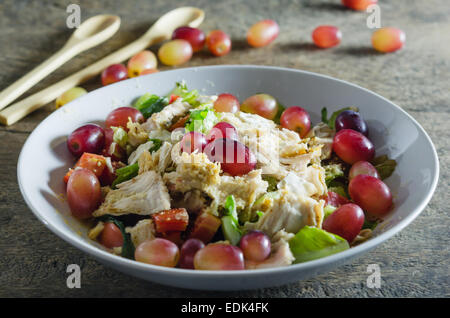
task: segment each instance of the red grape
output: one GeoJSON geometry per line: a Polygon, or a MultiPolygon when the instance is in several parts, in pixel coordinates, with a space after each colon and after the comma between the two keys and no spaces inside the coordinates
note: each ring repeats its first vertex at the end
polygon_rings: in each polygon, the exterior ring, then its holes
{"type": "Polygon", "coordinates": [[[210,244],[205,247],[201,249],[195,254],[194,261],[194,265],[195,269],[202,270],[244,270],[244,259],[242,251],[237,247],[229,244],[219,243],[210,244]]]}
{"type": "Polygon", "coordinates": [[[206,39],[206,44],[209,50],[213,55],[218,56],[222,56],[228,54],[231,49],[231,40],[229,36],[224,32],[220,30],[212,30],[208,35],[206,39]]]}
{"type": "Polygon", "coordinates": [[[103,150],[102,151],[102,155],[106,157],[111,157],[112,160],[117,161],[121,161],[125,156],[126,155],[125,150],[120,147],[113,139],[114,132],[112,128],[105,128],[105,145],[103,150]]]}
{"type": "Polygon", "coordinates": [[[378,0],[342,0],[342,4],[345,6],[354,10],[357,10],[362,11],[367,9],[367,7],[378,2],[378,0]]]}
{"type": "Polygon", "coordinates": [[[197,52],[203,49],[206,40],[205,39],[205,35],[203,31],[199,29],[186,26],[182,27],[180,27],[175,30],[172,35],[172,39],[174,40],[176,39],[180,39],[188,41],[191,45],[193,50],[193,52],[197,52]]]}
{"type": "Polygon", "coordinates": [[[237,98],[231,94],[225,93],[219,95],[217,100],[214,103],[214,107],[215,111],[220,112],[228,112],[235,113],[240,110],[240,104],[237,98]]]}
{"type": "Polygon", "coordinates": [[[270,95],[266,94],[257,94],[252,96],[251,96],[244,101],[241,105],[241,111],[249,113],[257,114],[265,118],[270,119],[274,119],[278,111],[278,104],[275,98],[270,95]]]}
{"type": "Polygon", "coordinates": [[[402,48],[405,42],[406,38],[405,33],[401,30],[396,28],[388,27],[386,28],[382,28],[375,31],[372,36],[372,44],[375,50],[383,53],[387,53],[396,51],[402,48]]]}
{"type": "Polygon", "coordinates": [[[207,143],[207,141],[205,135],[199,132],[193,131],[190,132],[185,134],[182,139],[181,142],[181,150],[190,154],[191,153],[197,150],[197,152],[201,153],[205,147],[207,143]]]}
{"type": "Polygon", "coordinates": [[[301,138],[305,137],[309,131],[311,126],[311,122],[309,114],[302,108],[298,106],[293,106],[286,109],[282,114],[280,119],[280,123],[282,127],[295,131],[299,133],[301,138]]]}
{"type": "Polygon", "coordinates": [[[252,26],[250,28],[247,33],[247,41],[251,46],[256,47],[261,47],[265,46],[269,44],[276,39],[279,33],[279,25],[273,20],[267,19],[258,22],[252,26]]]}
{"type": "Polygon", "coordinates": [[[105,126],[109,128],[110,127],[121,127],[126,130],[128,130],[127,127],[128,119],[131,118],[132,122],[138,122],[140,123],[144,121],[144,118],[141,112],[135,108],[131,107],[119,107],[108,114],[108,115],[105,121],[105,126]]]}
{"type": "Polygon", "coordinates": [[[216,139],[225,138],[229,139],[238,140],[238,134],[236,128],[232,125],[226,122],[219,122],[211,129],[207,136],[208,143],[213,141],[216,139]]]}
{"type": "Polygon", "coordinates": [[[351,110],[345,110],[336,117],[335,124],[336,131],[339,131],[343,129],[351,129],[359,132],[368,137],[368,130],[367,126],[365,122],[359,113],[351,110]]]}
{"type": "Polygon", "coordinates": [[[146,70],[155,70],[157,66],[157,61],[156,57],[152,51],[145,50],[140,52],[135,55],[129,60],[127,65],[129,77],[135,77],[140,75],[146,70]]]}
{"type": "Polygon", "coordinates": [[[244,258],[252,261],[259,262],[263,261],[270,255],[271,251],[271,243],[269,237],[261,231],[250,231],[241,238],[239,245],[244,254],[244,258]]]}
{"type": "Polygon", "coordinates": [[[145,263],[150,264],[168,267],[174,267],[177,265],[179,257],[179,250],[176,244],[168,240],[160,238],[156,238],[147,240],[138,245],[135,251],[135,257],[136,261],[145,263]]]}
{"type": "Polygon", "coordinates": [[[355,163],[354,163],[351,168],[349,172],[349,180],[351,180],[358,175],[369,175],[374,177],[379,178],[379,175],[377,169],[370,163],[366,161],[359,161],[355,163]]]}
{"type": "Polygon", "coordinates": [[[256,158],[248,147],[236,140],[228,139],[217,139],[209,143],[208,143],[204,150],[204,152],[212,162],[220,162],[223,171],[233,176],[239,176],[244,175],[256,168],[256,158]]]}
{"type": "Polygon", "coordinates": [[[127,68],[122,64],[113,64],[108,67],[102,72],[101,77],[102,82],[103,86],[127,79],[128,75],[127,76],[128,73],[127,68]]]}
{"type": "Polygon", "coordinates": [[[189,42],[181,39],[173,40],[167,42],[162,45],[158,51],[158,56],[161,62],[167,65],[172,66],[180,65],[190,60],[192,56],[193,52],[192,47],[189,42]]]}
{"type": "Polygon", "coordinates": [[[99,237],[99,242],[106,247],[109,248],[119,247],[123,245],[123,236],[121,231],[115,224],[111,222],[107,222],[106,224],[105,222],[104,228],[101,233],[99,237]]]}
{"type": "Polygon", "coordinates": [[[100,203],[102,198],[100,184],[99,180],[92,171],[84,168],[78,168],[73,171],[69,178],[67,185],[67,200],[72,214],[77,218],[82,219],[89,218],[100,203]]]}
{"type": "Polygon", "coordinates": [[[330,215],[323,221],[323,229],[329,232],[340,236],[345,239],[350,243],[354,240],[354,239],[360,232],[364,222],[365,218],[363,210],[357,205],[352,203],[349,203],[341,206],[330,215]]]}
{"type": "Polygon", "coordinates": [[[194,269],[194,257],[198,250],[202,249],[205,245],[201,240],[193,238],[189,239],[183,244],[181,248],[180,255],[179,267],[187,269],[194,269]]]}
{"type": "Polygon", "coordinates": [[[313,41],[318,47],[323,48],[330,48],[335,46],[339,44],[341,40],[342,36],[342,35],[341,31],[337,28],[333,26],[327,25],[323,25],[318,27],[312,32],[312,37],[313,41]]]}
{"type": "Polygon", "coordinates": [[[67,146],[69,150],[73,155],[77,157],[81,156],[85,152],[99,154],[103,148],[105,143],[105,133],[103,129],[99,126],[95,124],[88,124],[78,128],[71,133],[68,138],[67,142],[67,146]]]}
{"type": "Polygon", "coordinates": [[[333,142],[333,149],[336,154],[344,161],[349,164],[352,164],[358,161],[369,161],[374,158],[375,151],[374,147],[371,141],[366,137],[362,134],[356,131],[349,129],[343,129],[336,133],[333,142]]]}
{"type": "Polygon", "coordinates": [[[365,175],[358,175],[351,180],[348,188],[350,196],[354,202],[360,206],[363,210],[372,215],[377,216],[382,216],[389,212],[393,203],[392,195],[387,185],[382,181],[376,177],[365,175]]]}

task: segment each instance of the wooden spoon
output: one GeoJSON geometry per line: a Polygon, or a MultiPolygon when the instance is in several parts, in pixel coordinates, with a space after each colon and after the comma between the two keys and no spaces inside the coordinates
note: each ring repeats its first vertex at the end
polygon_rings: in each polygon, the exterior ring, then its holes
{"type": "Polygon", "coordinates": [[[76,55],[101,43],[109,39],[112,35],[116,33],[120,26],[120,19],[118,16],[106,15],[98,15],[88,19],[79,26],[62,48],[47,60],[38,66],[8,87],[0,93],[0,109],[2,109],[53,71],[76,55]]]}
{"type": "Polygon", "coordinates": [[[187,26],[196,27],[200,25],[203,20],[205,15],[203,10],[193,7],[181,7],[171,11],[160,17],[146,33],[138,39],[124,47],[61,81],[33,95],[32,95],[0,112],[0,122],[5,125],[10,125],[21,119],[30,113],[45,105],[56,98],[65,91],[97,75],[110,65],[122,62],[151,45],[170,38],[174,30],[181,26],[187,26]]]}

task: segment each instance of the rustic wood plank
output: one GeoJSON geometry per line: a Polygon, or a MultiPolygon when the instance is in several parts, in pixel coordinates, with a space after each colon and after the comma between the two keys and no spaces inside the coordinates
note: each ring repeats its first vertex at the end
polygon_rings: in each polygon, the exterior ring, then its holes
{"type": "MultiPolygon", "coordinates": [[[[365,25],[366,14],[352,12],[341,8],[338,1],[251,1],[215,2],[202,0],[189,2],[206,10],[207,18],[202,26],[203,30],[224,29],[233,36],[233,50],[229,55],[215,59],[205,52],[196,55],[186,66],[222,64],[255,64],[284,66],[322,73],[353,82],[385,96],[405,109],[426,129],[435,144],[440,158],[441,174],[437,191],[427,208],[413,223],[400,233],[362,258],[316,278],[284,286],[253,291],[215,292],[188,291],[145,282],[122,274],[100,264],[55,236],[36,219],[23,201],[17,184],[16,169],[18,155],[28,135],[54,108],[50,105],[10,127],[0,127],[0,173],[1,177],[0,198],[0,287],[0,296],[155,297],[211,296],[254,297],[423,297],[450,296],[449,258],[449,217],[448,213],[450,160],[449,149],[450,132],[448,123],[450,119],[450,38],[450,8],[445,0],[403,0],[381,3],[383,24],[401,27],[407,33],[407,44],[405,50],[389,55],[377,54],[370,49],[370,31],[365,25]],[[267,48],[249,49],[243,40],[247,26],[261,18],[274,18],[281,24],[281,33],[275,44],[267,48]],[[331,50],[319,50],[310,45],[310,33],[315,26],[324,23],[337,25],[343,30],[344,40],[340,46],[331,50]],[[71,290],[66,287],[66,266],[72,263],[80,264],[82,271],[82,289],[71,290]],[[371,289],[366,286],[367,264],[380,264],[383,284],[380,289],[371,289]]],[[[61,47],[72,32],[65,27],[67,1],[58,0],[49,2],[16,0],[8,0],[0,2],[0,89],[11,83],[61,47]]],[[[28,93],[33,93],[63,78],[138,37],[160,15],[177,6],[180,2],[160,0],[151,1],[141,0],[131,4],[121,1],[104,3],[89,1],[81,1],[82,19],[101,13],[119,14],[123,20],[120,32],[103,45],[80,55],[44,80],[28,93]]],[[[94,80],[84,86],[89,90],[99,87],[99,81],[94,80]]]]}

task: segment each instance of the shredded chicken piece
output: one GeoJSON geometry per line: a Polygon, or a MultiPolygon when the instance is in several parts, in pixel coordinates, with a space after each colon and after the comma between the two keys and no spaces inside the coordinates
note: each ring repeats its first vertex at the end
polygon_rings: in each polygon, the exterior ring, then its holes
{"type": "Polygon", "coordinates": [[[145,130],[149,132],[156,129],[166,129],[170,127],[174,119],[186,115],[187,113],[192,107],[189,103],[183,102],[181,97],[171,104],[163,108],[160,112],[152,114],[152,116],[142,125],[145,130]]]}
{"type": "Polygon", "coordinates": [[[93,213],[94,218],[106,214],[117,215],[130,214],[149,215],[165,209],[170,209],[170,197],[167,189],[160,176],[157,172],[150,170],[139,175],[132,179],[117,185],[117,189],[109,191],[100,207],[93,213]]]}
{"type": "Polygon", "coordinates": [[[332,151],[332,147],[333,139],[336,131],[332,129],[326,124],[322,122],[314,126],[310,131],[306,137],[310,138],[309,145],[313,146],[323,145],[322,152],[320,159],[326,159],[330,158],[332,151]]]}
{"type": "Polygon", "coordinates": [[[137,159],[139,167],[139,174],[150,170],[154,170],[162,174],[172,164],[171,155],[172,145],[168,142],[163,142],[162,147],[152,154],[146,149],[148,143],[151,143],[151,141],[138,147],[138,149],[133,153],[134,155],[133,161],[136,161],[135,156],[139,155],[138,159],[137,159]]]}
{"type": "Polygon", "coordinates": [[[164,181],[170,184],[171,190],[179,191],[184,193],[194,189],[202,190],[207,193],[211,191],[209,189],[220,183],[220,163],[212,163],[204,153],[195,153],[187,154],[184,151],[178,159],[176,171],[164,174],[164,181]]]}
{"type": "Polygon", "coordinates": [[[232,195],[235,197],[237,208],[244,208],[250,206],[259,196],[267,191],[268,183],[261,178],[261,170],[254,170],[243,176],[234,177],[226,175],[220,176],[220,164],[211,162],[205,154],[201,153],[196,153],[188,154],[183,152],[179,159],[180,161],[177,166],[176,171],[164,174],[164,180],[168,185],[170,190],[184,193],[193,190],[199,190],[203,192],[213,200],[209,208],[214,213],[220,205],[224,203],[227,196],[232,195]]]}
{"type": "Polygon", "coordinates": [[[279,195],[273,197],[273,207],[268,211],[255,223],[245,223],[245,227],[250,230],[254,229],[262,231],[271,237],[277,232],[283,229],[288,232],[292,233],[296,233],[305,225],[320,227],[323,219],[323,210],[324,202],[323,200],[317,201],[311,198],[294,194],[285,189],[283,189],[278,191],[279,195]]]}
{"type": "Polygon", "coordinates": [[[146,143],[139,145],[135,151],[131,153],[129,157],[128,158],[128,164],[131,165],[137,162],[142,153],[147,152],[152,148],[154,144],[153,141],[147,141],[146,143]]]}
{"type": "Polygon", "coordinates": [[[154,170],[155,166],[155,162],[154,162],[151,154],[149,153],[151,152],[145,151],[147,152],[143,152],[139,157],[138,162],[139,169],[138,173],[139,175],[151,170],[154,170]]]}
{"type": "Polygon", "coordinates": [[[88,232],[88,237],[92,240],[96,240],[96,239],[100,234],[103,231],[104,227],[104,222],[101,221],[97,223],[97,225],[88,232]]]}
{"type": "Polygon", "coordinates": [[[138,122],[133,122],[130,117],[127,123],[128,133],[128,143],[135,147],[144,143],[148,140],[149,136],[148,135],[148,131],[147,133],[138,122]]]}
{"type": "Polygon", "coordinates": [[[140,220],[135,226],[131,227],[126,227],[125,229],[126,233],[129,233],[131,237],[131,241],[132,241],[135,247],[136,247],[143,242],[147,240],[152,239],[155,237],[156,233],[155,227],[152,219],[143,219],[145,220],[140,220]]]}
{"type": "Polygon", "coordinates": [[[317,147],[309,149],[307,143],[300,138],[297,132],[278,127],[272,120],[266,119],[258,115],[241,112],[235,113],[222,113],[222,120],[228,122],[237,128],[240,141],[247,145],[255,155],[257,160],[257,168],[262,169],[262,174],[271,175],[279,179],[285,177],[289,171],[303,171],[313,159],[321,157],[321,148],[317,147]]]}
{"type": "Polygon", "coordinates": [[[207,208],[207,199],[203,196],[201,191],[195,189],[185,193],[177,193],[171,194],[172,201],[171,206],[174,208],[184,208],[190,213],[199,213],[203,209],[207,208]]]}
{"type": "Polygon", "coordinates": [[[319,196],[323,195],[327,193],[327,189],[325,181],[325,173],[323,168],[317,165],[313,165],[308,167],[304,170],[300,172],[289,172],[285,178],[280,181],[278,185],[277,184],[278,189],[285,189],[299,196],[310,197],[315,195],[319,196]]]}
{"type": "Polygon", "coordinates": [[[295,235],[282,230],[280,230],[273,236],[272,241],[271,255],[265,260],[261,262],[248,261],[247,259],[245,263],[246,269],[257,269],[278,267],[291,265],[295,259],[295,258],[290,249],[288,241],[295,235]]]}

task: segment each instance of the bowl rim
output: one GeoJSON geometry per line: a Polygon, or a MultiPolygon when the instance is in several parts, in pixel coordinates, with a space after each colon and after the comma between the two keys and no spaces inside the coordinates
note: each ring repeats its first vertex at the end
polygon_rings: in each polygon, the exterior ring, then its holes
{"type": "MultiPolygon", "coordinates": [[[[68,243],[91,256],[107,263],[113,263],[118,266],[123,266],[151,273],[161,273],[194,277],[224,276],[254,276],[293,272],[318,268],[344,260],[353,258],[376,247],[402,230],[412,222],[424,209],[432,198],[438,183],[440,169],[438,156],[434,145],[430,137],[418,122],[402,108],[381,95],[355,84],[323,74],[303,70],[277,66],[245,65],[215,65],[181,68],[164,71],[164,73],[175,73],[181,70],[185,71],[203,69],[263,69],[276,71],[300,73],[310,76],[338,82],[362,90],[383,100],[395,108],[408,118],[425,137],[432,149],[432,157],[436,168],[433,176],[430,190],[422,202],[406,217],[400,220],[396,225],[375,237],[347,250],[319,259],[287,266],[261,269],[227,271],[219,270],[197,270],[163,267],[139,262],[115,255],[99,248],[94,245],[84,241],[83,237],[73,240],[66,232],[46,220],[28,197],[22,183],[26,178],[21,174],[25,150],[30,141],[36,136],[36,131],[43,128],[46,123],[64,108],[58,109],[45,118],[30,134],[22,147],[17,164],[17,175],[20,191],[26,203],[33,213],[48,229],[68,243]]],[[[128,85],[139,78],[136,77],[93,90],[89,93],[103,89],[107,89],[113,85],[128,85]]],[[[156,73],[143,76],[156,76],[160,74],[156,73]]]]}

